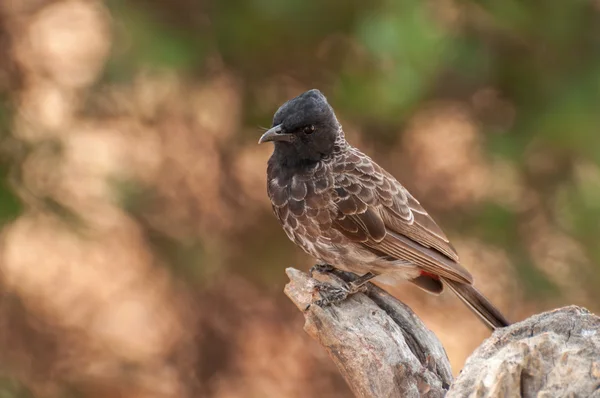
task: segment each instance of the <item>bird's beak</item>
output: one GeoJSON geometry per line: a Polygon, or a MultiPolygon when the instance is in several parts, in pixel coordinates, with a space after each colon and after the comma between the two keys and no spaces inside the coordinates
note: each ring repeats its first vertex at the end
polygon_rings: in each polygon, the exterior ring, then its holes
{"type": "Polygon", "coordinates": [[[260,138],[258,142],[260,144],[267,142],[274,141],[281,141],[290,142],[294,139],[292,134],[284,133],[281,125],[277,125],[266,131],[260,138]]]}

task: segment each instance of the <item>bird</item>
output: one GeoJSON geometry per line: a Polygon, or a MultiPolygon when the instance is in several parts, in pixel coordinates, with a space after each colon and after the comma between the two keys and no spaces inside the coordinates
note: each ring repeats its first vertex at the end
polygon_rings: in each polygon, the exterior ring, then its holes
{"type": "Polygon", "coordinates": [[[461,263],[457,252],[439,226],[409,191],[389,173],[365,154],[347,142],[342,127],[326,97],[317,89],[311,89],[284,103],[274,114],[271,127],[263,133],[257,143],[273,142],[273,152],[267,163],[267,191],[273,211],[289,239],[317,260],[311,271],[327,272],[335,269],[355,273],[359,277],[342,288],[321,284],[318,290],[322,298],[314,302],[321,307],[341,302],[351,295],[364,290],[366,283],[373,279],[395,284],[399,281],[408,281],[429,293],[439,295],[447,286],[492,330],[511,325],[500,311],[481,293],[473,286],[473,277],[461,263]]]}

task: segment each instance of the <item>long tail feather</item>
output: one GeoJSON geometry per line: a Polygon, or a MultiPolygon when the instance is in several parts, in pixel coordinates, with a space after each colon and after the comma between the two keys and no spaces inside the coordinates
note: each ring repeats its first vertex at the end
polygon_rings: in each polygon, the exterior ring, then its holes
{"type": "Polygon", "coordinates": [[[476,314],[480,317],[483,322],[492,330],[510,325],[510,323],[490,301],[471,285],[443,278],[444,283],[476,314]]]}

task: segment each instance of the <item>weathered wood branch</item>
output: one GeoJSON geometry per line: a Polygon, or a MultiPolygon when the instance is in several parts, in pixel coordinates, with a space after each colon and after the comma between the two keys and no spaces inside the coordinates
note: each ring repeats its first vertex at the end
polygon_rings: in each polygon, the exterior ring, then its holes
{"type": "MultiPolygon", "coordinates": [[[[287,273],[291,281],[286,285],[285,292],[305,316],[304,330],[325,348],[357,397],[537,397],[541,396],[600,397],[600,318],[580,307],[571,306],[536,315],[509,327],[495,331],[470,357],[457,379],[453,383],[449,362],[441,344],[408,307],[376,286],[369,284],[367,292],[355,295],[339,304],[324,308],[313,306],[306,308],[313,300],[315,279],[296,269],[288,268],[287,273]]],[[[318,274],[318,280],[336,285],[353,280],[356,276],[335,270],[335,274],[318,274]]]]}
{"type": "MultiPolygon", "coordinates": [[[[444,349],[437,338],[408,307],[377,287],[369,284],[367,294],[359,293],[339,304],[323,308],[313,306],[306,308],[313,300],[314,285],[316,281],[303,272],[288,267],[286,271],[290,281],[284,290],[288,296],[305,315],[304,330],[325,348],[356,396],[363,397],[444,397],[452,380],[451,368],[444,349]]],[[[351,281],[355,275],[335,271],[337,274],[319,274],[318,279],[339,286],[342,280],[351,281]]]]}
{"type": "Polygon", "coordinates": [[[535,315],[509,327],[498,331],[480,345],[470,357],[448,393],[447,398],[470,397],[595,397],[600,398],[600,318],[581,307],[569,306],[563,308],[535,315]]]}

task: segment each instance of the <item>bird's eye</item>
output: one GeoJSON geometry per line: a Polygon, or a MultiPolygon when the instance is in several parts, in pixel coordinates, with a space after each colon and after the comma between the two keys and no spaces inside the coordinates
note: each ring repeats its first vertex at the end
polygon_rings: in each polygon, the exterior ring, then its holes
{"type": "Polygon", "coordinates": [[[303,128],[305,134],[311,134],[315,131],[315,127],[314,125],[310,125],[305,127],[304,126],[304,130],[303,128]]]}

